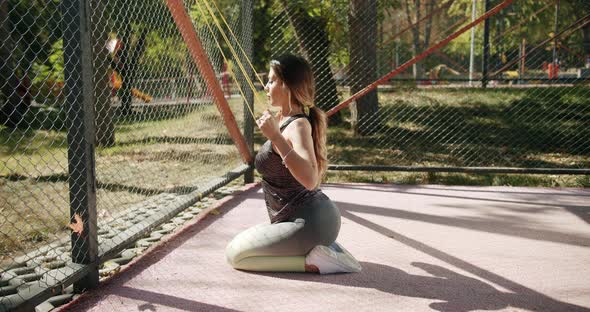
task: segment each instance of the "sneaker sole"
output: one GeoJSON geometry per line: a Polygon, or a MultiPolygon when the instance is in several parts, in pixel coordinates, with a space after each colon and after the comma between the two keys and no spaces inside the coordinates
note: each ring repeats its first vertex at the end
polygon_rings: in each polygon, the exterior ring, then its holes
{"type": "Polygon", "coordinates": [[[324,260],[328,261],[334,265],[340,268],[342,272],[348,272],[353,273],[361,271],[361,266],[351,254],[342,248],[342,252],[335,251],[326,246],[318,246],[321,251],[321,255],[324,260]]]}

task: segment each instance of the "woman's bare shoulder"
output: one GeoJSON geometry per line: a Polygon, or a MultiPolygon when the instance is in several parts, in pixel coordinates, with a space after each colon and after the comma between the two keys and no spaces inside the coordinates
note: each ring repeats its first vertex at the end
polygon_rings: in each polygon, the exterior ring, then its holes
{"type": "Polygon", "coordinates": [[[306,119],[308,118],[298,118],[290,123],[286,128],[285,134],[292,135],[304,136],[311,135],[312,128],[310,122],[306,119]]]}

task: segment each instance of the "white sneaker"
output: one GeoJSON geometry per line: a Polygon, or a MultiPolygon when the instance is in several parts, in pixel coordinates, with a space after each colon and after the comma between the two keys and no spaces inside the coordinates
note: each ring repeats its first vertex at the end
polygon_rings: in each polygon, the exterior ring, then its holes
{"type": "Polygon", "coordinates": [[[357,260],[345,249],[338,243],[334,242],[332,245],[328,246],[319,245],[313,248],[306,257],[305,264],[314,265],[319,269],[321,275],[322,274],[357,272],[361,272],[361,266],[357,260]]]}

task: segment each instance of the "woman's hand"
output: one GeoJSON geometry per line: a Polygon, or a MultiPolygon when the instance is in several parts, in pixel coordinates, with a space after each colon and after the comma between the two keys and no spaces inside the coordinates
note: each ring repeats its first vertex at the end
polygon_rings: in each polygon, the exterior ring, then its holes
{"type": "Polygon", "coordinates": [[[275,117],[271,114],[269,110],[265,110],[262,116],[258,119],[256,121],[263,135],[271,141],[275,141],[281,134],[279,128],[278,122],[275,117]]]}

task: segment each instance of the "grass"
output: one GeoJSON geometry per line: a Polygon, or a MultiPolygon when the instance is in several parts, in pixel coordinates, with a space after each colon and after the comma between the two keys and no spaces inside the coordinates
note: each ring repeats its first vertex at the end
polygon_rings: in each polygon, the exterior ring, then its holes
{"type": "MultiPolygon", "coordinates": [[[[96,148],[97,208],[99,218],[106,218],[116,212],[121,211],[155,194],[166,192],[185,193],[191,191],[242,163],[214,104],[203,104],[184,111],[174,112],[157,111],[138,113],[116,122],[116,144],[111,147],[100,147],[96,148]]],[[[67,135],[66,131],[44,130],[12,130],[0,128],[0,203],[0,264],[17,255],[63,236],[69,231],[66,225],[69,221],[69,192],[67,172],[67,135]]],[[[240,124],[241,100],[234,99],[229,101],[240,124]]]]}
{"type": "MultiPolygon", "coordinates": [[[[588,98],[590,88],[584,87],[565,88],[503,89],[484,90],[474,89],[438,89],[432,90],[404,89],[391,93],[380,93],[380,121],[372,120],[366,127],[371,130],[371,135],[357,136],[348,124],[330,127],[328,137],[330,164],[417,166],[473,166],[562,168],[590,168],[590,127],[590,102],[588,98]]],[[[545,186],[554,187],[588,187],[590,176],[556,175],[428,173],[396,172],[330,172],[327,176],[327,181],[414,184],[483,185],[545,186]]]]}
{"type": "Polygon", "coordinates": [[[586,126],[590,121],[590,104],[587,98],[590,88],[574,88],[552,88],[551,93],[545,89],[505,89],[484,91],[478,90],[408,90],[382,95],[380,99],[380,120],[372,119],[364,126],[371,134],[364,136],[355,136],[352,130],[345,126],[332,127],[329,132],[331,163],[348,164],[467,166],[566,168],[590,168],[590,146],[587,139],[590,135],[590,128],[586,126]]]}
{"type": "MultiPolygon", "coordinates": [[[[367,123],[370,135],[356,136],[349,122],[329,127],[329,156],[332,164],[427,166],[488,166],[564,168],[590,168],[590,162],[590,103],[587,99],[590,89],[583,87],[568,88],[506,89],[479,90],[475,89],[435,89],[431,90],[405,89],[380,94],[380,118],[367,123]]],[[[116,144],[111,147],[100,147],[96,149],[97,202],[99,218],[105,218],[153,195],[164,192],[186,192],[242,163],[238,153],[229,136],[215,105],[201,104],[184,111],[164,110],[138,113],[116,121],[116,144]]],[[[69,211],[69,195],[67,175],[67,136],[65,130],[53,130],[44,118],[38,129],[14,130],[0,128],[0,261],[66,234],[69,211]]],[[[414,184],[546,186],[551,187],[590,187],[590,176],[554,175],[510,175],[396,172],[338,172],[327,173],[326,182],[358,182],[414,184]]],[[[243,115],[241,98],[228,101],[241,128],[243,115]]],[[[264,140],[257,130],[255,136],[256,150],[264,140]]],[[[261,111],[264,105],[257,105],[257,113],[261,111]]],[[[64,128],[56,123],[57,129],[64,128]]]]}

